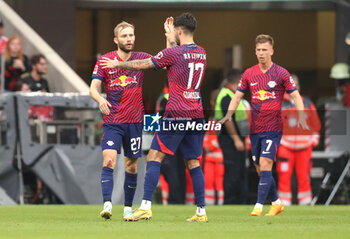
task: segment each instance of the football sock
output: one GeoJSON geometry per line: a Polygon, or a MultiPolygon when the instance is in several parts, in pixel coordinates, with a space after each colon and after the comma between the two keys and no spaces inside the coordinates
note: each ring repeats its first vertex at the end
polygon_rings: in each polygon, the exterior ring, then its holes
{"type": "Polygon", "coordinates": [[[128,211],[132,211],[132,207],[124,206],[124,213],[128,211]]]}
{"type": "Polygon", "coordinates": [[[263,208],[263,205],[259,203],[256,203],[254,207],[255,208],[259,208],[262,212],[263,208]]]}
{"type": "Polygon", "coordinates": [[[137,174],[133,174],[125,172],[124,189],[124,205],[130,207],[132,206],[133,200],[135,194],[137,182],[137,174]]]}
{"type": "Polygon", "coordinates": [[[109,201],[104,202],[104,203],[103,207],[104,205],[103,211],[110,211],[111,213],[112,209],[112,203],[109,201]]]}
{"type": "Polygon", "coordinates": [[[152,201],[152,199],[153,193],[158,183],[160,175],[160,169],[161,165],[159,162],[153,161],[149,161],[147,164],[147,169],[145,177],[144,187],[144,191],[143,200],[152,201]]]}
{"type": "Polygon", "coordinates": [[[278,200],[272,201],[272,205],[281,205],[281,203],[282,203],[280,199],[276,199],[278,200]]]}
{"type": "Polygon", "coordinates": [[[206,212],[205,207],[197,207],[196,214],[199,216],[206,215],[206,212]]]}
{"type": "Polygon", "coordinates": [[[274,179],[272,175],[271,181],[271,185],[269,191],[268,197],[271,201],[272,202],[276,202],[274,201],[278,200],[277,190],[276,188],[276,184],[274,179]]]}
{"type": "Polygon", "coordinates": [[[151,209],[152,202],[148,200],[142,200],[141,204],[140,209],[145,210],[147,210],[151,209]]]}
{"type": "Polygon", "coordinates": [[[102,170],[101,177],[101,181],[102,193],[104,202],[108,201],[112,201],[111,200],[113,188],[113,172],[114,170],[108,167],[103,167],[102,170]]]}
{"type": "Polygon", "coordinates": [[[258,196],[257,203],[259,203],[263,205],[268,195],[270,188],[272,179],[273,179],[271,171],[261,171],[260,176],[260,178],[258,188],[258,196]]]}
{"type": "Polygon", "coordinates": [[[193,188],[195,197],[197,204],[198,207],[204,207],[205,205],[205,185],[204,176],[202,170],[200,166],[197,167],[190,170],[189,170],[192,180],[193,184],[193,188]]]}

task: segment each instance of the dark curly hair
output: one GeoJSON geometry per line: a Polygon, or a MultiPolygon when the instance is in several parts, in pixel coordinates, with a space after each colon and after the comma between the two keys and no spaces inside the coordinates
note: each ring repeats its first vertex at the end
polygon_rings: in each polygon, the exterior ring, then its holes
{"type": "Polygon", "coordinates": [[[197,22],[194,16],[190,13],[184,13],[179,16],[176,17],[174,21],[174,26],[177,27],[181,27],[184,31],[185,32],[190,33],[194,33],[197,26],[197,22]]]}

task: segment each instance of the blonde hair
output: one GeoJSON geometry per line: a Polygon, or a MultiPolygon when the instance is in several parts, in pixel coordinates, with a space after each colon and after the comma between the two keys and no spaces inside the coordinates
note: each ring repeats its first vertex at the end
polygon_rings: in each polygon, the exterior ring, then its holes
{"type": "MultiPolygon", "coordinates": [[[[19,40],[19,41],[21,45],[21,38],[18,36],[14,36],[10,37],[7,43],[5,50],[5,59],[7,60],[11,59],[10,44],[15,40],[19,40]]],[[[23,60],[23,58],[22,45],[21,48],[19,52],[18,59],[23,60]]]]}
{"type": "Polygon", "coordinates": [[[131,24],[125,21],[123,21],[117,25],[116,26],[114,29],[114,36],[117,37],[118,33],[119,32],[124,29],[128,27],[131,27],[129,28],[135,29],[134,25],[131,24]]]}
{"type": "Polygon", "coordinates": [[[272,47],[274,46],[274,42],[273,38],[269,35],[265,34],[261,34],[257,36],[255,40],[255,44],[262,43],[264,43],[269,42],[272,47]]]}

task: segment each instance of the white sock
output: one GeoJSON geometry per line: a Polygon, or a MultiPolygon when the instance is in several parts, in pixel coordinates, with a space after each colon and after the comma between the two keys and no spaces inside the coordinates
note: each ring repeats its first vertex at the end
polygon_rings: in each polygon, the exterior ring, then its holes
{"type": "Polygon", "coordinates": [[[277,200],[272,202],[272,205],[280,205],[281,204],[281,200],[278,198],[277,200]]]}
{"type": "Polygon", "coordinates": [[[126,206],[124,206],[124,213],[128,211],[132,211],[132,207],[126,206]]]}
{"type": "Polygon", "coordinates": [[[148,210],[152,208],[151,207],[152,202],[147,200],[142,200],[141,204],[140,209],[144,210],[148,210]]]}
{"type": "Polygon", "coordinates": [[[255,208],[259,208],[262,212],[263,208],[263,205],[259,203],[256,203],[254,207],[255,208]]]}
{"type": "Polygon", "coordinates": [[[108,210],[111,211],[112,209],[112,203],[110,201],[106,201],[105,203],[104,201],[104,210],[108,210]]]}
{"type": "Polygon", "coordinates": [[[112,205],[111,201],[105,201],[104,203],[104,207],[106,205],[111,206],[112,206],[112,205]]]}
{"type": "Polygon", "coordinates": [[[199,216],[206,215],[206,212],[205,207],[197,207],[196,214],[199,216]]]}

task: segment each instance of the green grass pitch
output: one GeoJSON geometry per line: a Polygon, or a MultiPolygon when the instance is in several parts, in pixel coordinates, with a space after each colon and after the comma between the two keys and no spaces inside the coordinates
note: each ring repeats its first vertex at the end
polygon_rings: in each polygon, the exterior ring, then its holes
{"type": "MultiPolygon", "coordinates": [[[[350,206],[343,206],[287,207],[285,212],[275,217],[251,217],[249,214],[253,206],[208,206],[207,211],[209,219],[209,223],[192,223],[186,222],[186,218],[192,216],[195,210],[195,206],[165,206],[157,205],[153,206],[153,217],[150,221],[128,222],[121,221],[122,206],[114,206],[112,220],[105,221],[98,216],[102,206],[77,206],[55,205],[53,206],[0,206],[0,239],[37,239],[41,238],[46,239],[57,238],[61,239],[68,238],[84,239],[93,238],[142,238],[146,239],[169,238],[183,239],[188,238],[192,239],[197,238],[205,239],[224,238],[247,238],[251,239],[272,238],[284,239],[293,238],[318,238],[350,238],[350,206]]],[[[264,213],[268,211],[268,206],[264,206],[264,213]]]]}

